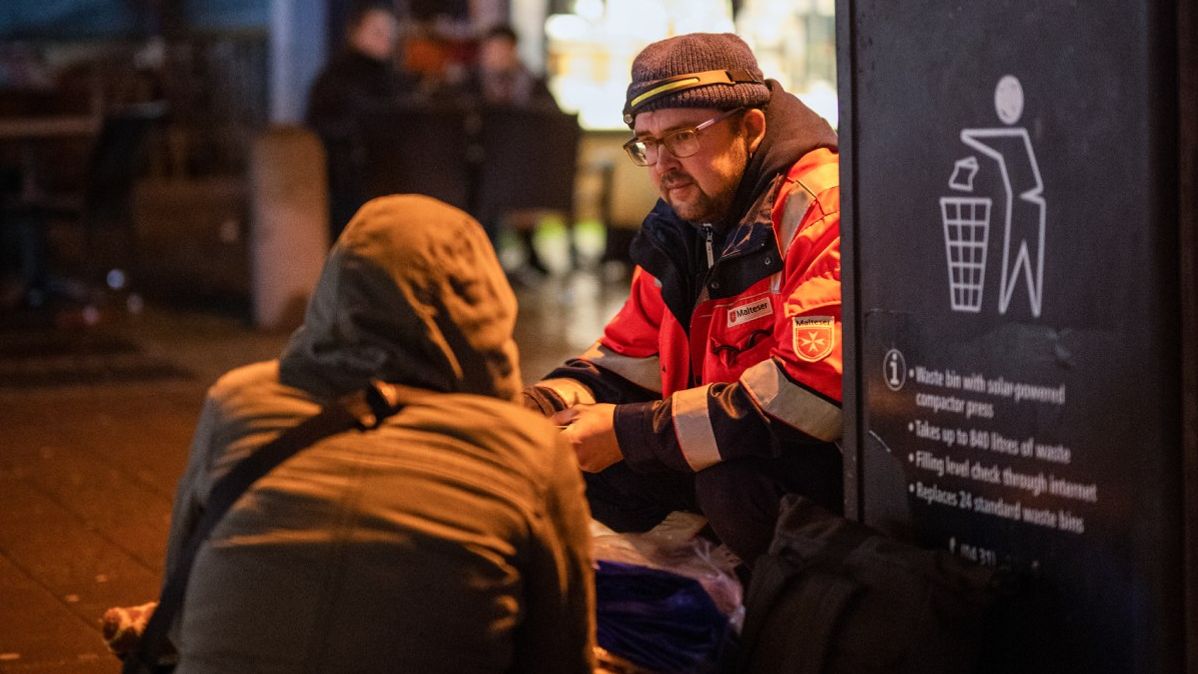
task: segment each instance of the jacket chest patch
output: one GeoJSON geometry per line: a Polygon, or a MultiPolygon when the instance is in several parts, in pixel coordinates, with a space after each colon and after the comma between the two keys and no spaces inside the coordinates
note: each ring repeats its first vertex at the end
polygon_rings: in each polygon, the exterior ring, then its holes
{"type": "Polygon", "coordinates": [[[832,353],[835,343],[835,319],[831,316],[794,316],[793,320],[792,333],[792,345],[796,356],[805,361],[812,362],[820,361],[832,353]]]}
{"type": "Polygon", "coordinates": [[[773,314],[772,304],[768,296],[748,301],[732,307],[727,310],[727,327],[733,327],[768,316],[773,314]]]}

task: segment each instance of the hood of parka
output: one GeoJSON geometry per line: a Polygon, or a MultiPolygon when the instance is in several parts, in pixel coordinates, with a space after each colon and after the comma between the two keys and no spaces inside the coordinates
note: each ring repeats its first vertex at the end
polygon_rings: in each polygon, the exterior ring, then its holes
{"type": "Polygon", "coordinates": [[[419,195],[397,195],[374,199],[363,206],[346,227],[329,254],[301,326],[290,339],[280,358],[280,381],[325,399],[363,387],[373,378],[440,392],[470,393],[514,400],[521,388],[517,350],[513,337],[517,302],[481,225],[466,213],[437,200],[419,195]]]}

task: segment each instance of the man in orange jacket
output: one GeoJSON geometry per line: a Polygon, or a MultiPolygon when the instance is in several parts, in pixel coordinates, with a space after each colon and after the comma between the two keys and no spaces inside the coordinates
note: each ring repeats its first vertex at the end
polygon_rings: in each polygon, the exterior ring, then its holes
{"type": "Polygon", "coordinates": [[[673,509],[704,513],[714,533],[748,564],[768,549],[782,494],[796,491],[838,511],[842,496],[841,458],[835,443],[840,437],[842,384],[839,207],[837,138],[828,124],[777,83],[764,77],[749,47],[733,34],[687,34],[648,45],[634,60],[624,113],[636,136],[624,146],[634,163],[645,166],[661,197],[631,247],[634,270],[630,297],[594,346],[525,390],[525,404],[554,417],[578,455],[594,516],[619,531],[650,529],[673,509]]]}

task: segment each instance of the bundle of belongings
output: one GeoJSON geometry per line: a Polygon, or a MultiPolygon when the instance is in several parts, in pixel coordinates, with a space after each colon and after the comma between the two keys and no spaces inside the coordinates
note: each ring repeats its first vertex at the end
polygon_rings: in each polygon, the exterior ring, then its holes
{"type": "Polygon", "coordinates": [[[676,511],[647,533],[615,533],[600,523],[592,521],[593,554],[598,563],[595,574],[598,657],[602,671],[618,674],[637,674],[673,672],[713,673],[728,670],[734,664],[736,637],[745,613],[742,604],[743,589],[735,571],[740,561],[724,547],[699,534],[707,522],[702,516],[676,511]]]}
{"type": "Polygon", "coordinates": [[[621,674],[680,672],[736,672],[740,674],[828,674],[957,673],[978,671],[981,662],[989,662],[994,639],[985,635],[1001,632],[1003,611],[1018,600],[1020,580],[1008,569],[975,565],[943,550],[930,550],[897,540],[792,494],[782,498],[780,516],[769,552],[756,560],[742,607],[736,559],[695,533],[703,519],[677,512],[648,534],[613,534],[593,529],[595,543],[598,632],[599,645],[635,667],[607,670],[621,674]]]}

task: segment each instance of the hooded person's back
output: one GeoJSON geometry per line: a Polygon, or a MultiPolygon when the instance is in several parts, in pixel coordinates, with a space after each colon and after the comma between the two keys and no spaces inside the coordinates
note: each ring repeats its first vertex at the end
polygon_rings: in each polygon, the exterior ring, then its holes
{"type": "Polygon", "coordinates": [[[226,516],[196,559],[183,611],[173,633],[181,654],[177,672],[590,672],[593,628],[587,511],[575,459],[549,423],[509,402],[521,388],[514,341],[515,300],[482,230],[467,214],[428,197],[394,196],[369,201],[355,216],[331,252],[304,320],[279,360],[246,366],[226,374],[210,390],[175,503],[167,563],[169,571],[215,480],[237,461],[336,396],[362,387],[373,377],[423,391],[377,430],[338,434],[305,449],[257,483],[226,516]]]}

